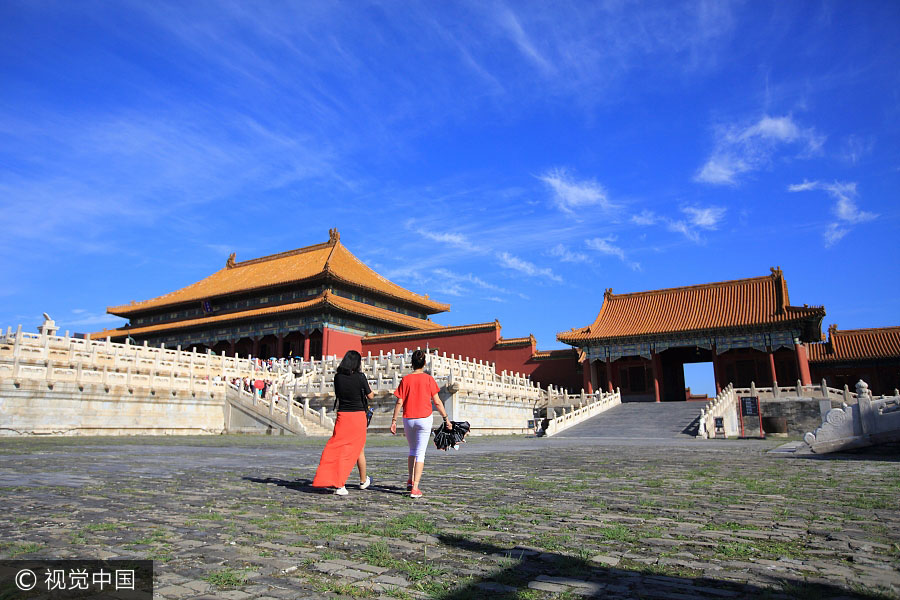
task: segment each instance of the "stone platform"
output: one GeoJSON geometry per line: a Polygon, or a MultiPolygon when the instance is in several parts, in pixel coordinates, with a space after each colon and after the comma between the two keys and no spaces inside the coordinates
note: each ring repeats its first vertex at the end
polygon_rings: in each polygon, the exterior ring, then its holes
{"type": "Polygon", "coordinates": [[[156,598],[286,599],[335,597],[392,598],[631,598],[688,599],[717,598],[900,598],[900,456],[894,451],[799,457],[766,453],[782,442],[693,440],[677,432],[672,439],[613,439],[577,434],[562,438],[476,438],[452,454],[429,450],[422,486],[426,498],[414,501],[405,495],[405,440],[372,435],[366,450],[374,486],[339,497],[309,488],[324,440],[241,436],[153,438],[0,439],[0,557],[137,557],[156,560],[156,598]]]}

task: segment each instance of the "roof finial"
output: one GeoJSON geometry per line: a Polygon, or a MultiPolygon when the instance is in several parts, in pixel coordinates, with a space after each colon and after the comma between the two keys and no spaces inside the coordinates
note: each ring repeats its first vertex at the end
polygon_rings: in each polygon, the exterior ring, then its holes
{"type": "Polygon", "coordinates": [[[340,241],[340,236],[339,232],[337,228],[329,229],[329,243],[336,243],[340,241]]]}
{"type": "Polygon", "coordinates": [[[607,298],[613,295],[613,288],[609,287],[611,288],[606,288],[605,292],[604,293],[604,298],[607,298]]]}
{"type": "Polygon", "coordinates": [[[226,268],[230,269],[235,267],[235,263],[236,253],[232,252],[229,256],[226,262],[226,268]]]}
{"type": "Polygon", "coordinates": [[[779,265],[775,267],[770,267],[770,269],[772,277],[779,277],[783,276],[783,273],[779,265]]]}

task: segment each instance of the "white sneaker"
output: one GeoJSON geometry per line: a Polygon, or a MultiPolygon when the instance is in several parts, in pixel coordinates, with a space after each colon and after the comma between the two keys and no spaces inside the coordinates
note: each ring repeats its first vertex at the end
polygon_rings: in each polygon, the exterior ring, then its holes
{"type": "Polygon", "coordinates": [[[334,493],[335,495],[344,496],[349,494],[349,493],[345,486],[336,489],[334,493]]]}
{"type": "Polygon", "coordinates": [[[367,488],[371,485],[371,477],[367,476],[365,481],[361,483],[359,487],[362,491],[363,490],[367,488]]]}

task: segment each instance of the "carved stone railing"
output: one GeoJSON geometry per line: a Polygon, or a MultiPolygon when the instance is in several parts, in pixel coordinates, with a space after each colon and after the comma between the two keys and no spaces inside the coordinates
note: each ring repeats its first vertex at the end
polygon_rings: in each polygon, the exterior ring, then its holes
{"type": "Polygon", "coordinates": [[[700,411],[699,424],[697,436],[708,439],[716,437],[715,421],[717,417],[722,419],[725,437],[739,435],[738,404],[738,396],[733,386],[729,384],[721,392],[700,411]]]}
{"type": "Polygon", "coordinates": [[[900,441],[900,395],[873,399],[868,392],[868,385],[861,379],[856,385],[857,404],[851,405],[844,404],[841,408],[832,409],[826,414],[824,423],[814,431],[806,434],[803,439],[814,453],[825,453],[868,446],[883,443],[900,441]]]}
{"type": "Polygon", "coordinates": [[[570,400],[580,399],[587,402],[575,409],[562,409],[562,414],[557,415],[554,407],[547,408],[547,424],[536,432],[540,435],[551,436],[593,417],[621,403],[621,394],[619,389],[614,392],[597,392],[593,394],[569,395],[570,400]]]}
{"type": "Polygon", "coordinates": [[[0,334],[0,377],[20,378],[39,374],[41,368],[50,370],[64,368],[76,371],[76,378],[87,372],[86,377],[97,378],[89,373],[105,372],[124,373],[128,377],[144,375],[155,377],[161,376],[190,379],[227,379],[241,377],[260,377],[273,378],[287,372],[293,367],[287,361],[268,367],[256,359],[231,357],[210,353],[198,353],[185,350],[126,343],[113,343],[108,338],[103,341],[52,335],[23,332],[20,325],[15,331],[8,327],[5,334],[0,334]]]}
{"type": "Polygon", "coordinates": [[[830,399],[850,404],[856,401],[857,395],[849,390],[846,384],[843,389],[829,388],[824,378],[819,385],[803,385],[799,379],[794,386],[780,386],[776,383],[771,387],[756,387],[754,383],[748,388],[734,388],[735,393],[738,397],[743,396],[755,396],[763,400],[783,400],[797,398],[830,399]]]}
{"type": "Polygon", "coordinates": [[[245,390],[239,386],[229,384],[233,397],[253,412],[266,416],[273,422],[280,425],[292,433],[307,435],[330,435],[334,427],[334,421],[326,413],[324,408],[317,411],[311,409],[308,400],[302,403],[297,402],[288,396],[272,391],[263,396],[245,390]]]}

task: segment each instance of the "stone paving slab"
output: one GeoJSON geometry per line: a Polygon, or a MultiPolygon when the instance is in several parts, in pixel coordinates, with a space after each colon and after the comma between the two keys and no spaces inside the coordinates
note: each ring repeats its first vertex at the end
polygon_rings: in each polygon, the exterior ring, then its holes
{"type": "Polygon", "coordinates": [[[510,438],[474,441],[452,455],[430,451],[422,484],[426,498],[414,501],[405,494],[405,445],[402,440],[374,437],[366,449],[373,486],[364,492],[351,483],[349,496],[339,497],[309,488],[323,442],[298,439],[222,436],[214,438],[0,439],[3,511],[0,515],[0,558],[119,557],[155,559],[157,598],[254,600],[334,597],[467,599],[620,598],[900,598],[900,454],[874,451],[815,458],[766,453],[778,444],[762,441],[638,442],[588,437],[553,440],[510,438]]]}

